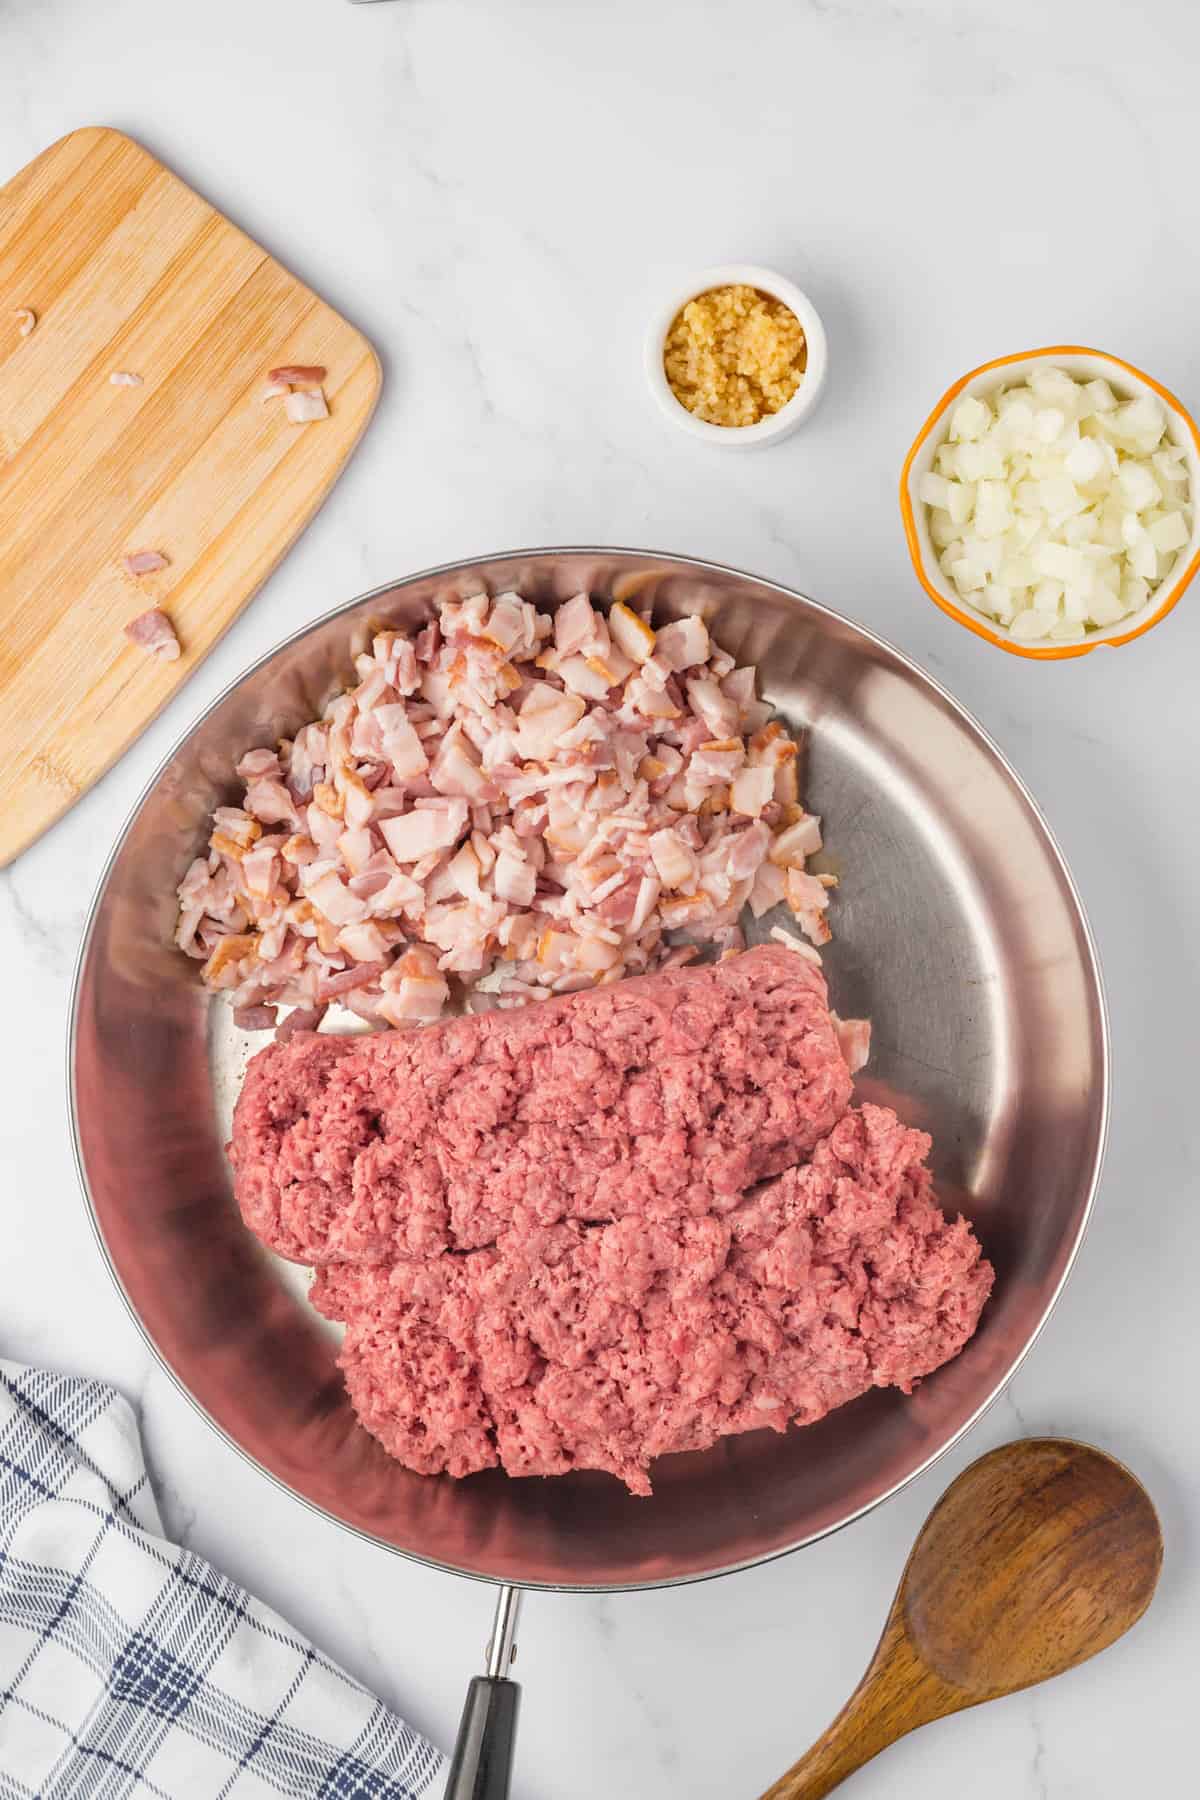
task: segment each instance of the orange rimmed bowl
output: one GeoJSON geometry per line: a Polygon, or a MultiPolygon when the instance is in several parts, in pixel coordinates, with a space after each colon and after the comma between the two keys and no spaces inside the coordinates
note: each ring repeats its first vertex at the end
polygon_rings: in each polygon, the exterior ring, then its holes
{"type": "Polygon", "coordinates": [[[1200,428],[1178,399],[1153,378],[1117,356],[1080,346],[1058,345],[994,359],[970,371],[949,387],[924,423],[905,459],[900,481],[900,504],[906,539],[916,574],[928,595],[943,612],[991,644],[1018,656],[1047,661],[1079,657],[1103,645],[1118,646],[1142,635],[1171,611],[1200,567],[1200,428]],[[1015,640],[1007,628],[965,602],[941,569],[929,531],[926,505],[917,497],[921,476],[933,469],[935,454],[948,435],[950,409],[961,397],[990,394],[1000,386],[1016,385],[1043,363],[1052,363],[1079,380],[1106,379],[1120,400],[1150,394],[1160,399],[1167,411],[1167,438],[1185,452],[1189,477],[1189,499],[1193,513],[1189,543],[1178,553],[1174,571],[1153,590],[1145,606],[1111,625],[1090,631],[1082,642],[1048,644],[1015,640]]]}

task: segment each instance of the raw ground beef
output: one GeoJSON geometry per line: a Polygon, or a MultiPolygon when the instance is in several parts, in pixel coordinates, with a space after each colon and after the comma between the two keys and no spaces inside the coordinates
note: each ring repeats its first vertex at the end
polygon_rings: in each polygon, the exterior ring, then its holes
{"type": "Polygon", "coordinates": [[[555,1475],[586,1468],[612,1471],[636,1494],[649,1494],[648,1465],[659,1454],[707,1447],[725,1434],[813,1421],[875,1385],[910,1390],[917,1380],[957,1354],[973,1333],[994,1277],[965,1221],[947,1222],[932,1196],[927,1135],[907,1128],[888,1110],[867,1104],[844,1115],[808,1163],[751,1192],[731,1211],[653,1221],[632,1213],[610,1224],[530,1224],[502,1233],[494,1246],[462,1256],[399,1260],[390,1267],[330,1265],[320,1270],[311,1297],[322,1312],[348,1323],[341,1362],[357,1415],[392,1455],[414,1470],[460,1476],[499,1463],[512,1475],[555,1475]]]}
{"type": "Polygon", "coordinates": [[[231,1153],[242,1216],[264,1243],[285,1257],[307,1263],[384,1263],[400,1255],[427,1257],[489,1245],[503,1232],[530,1231],[562,1220],[675,1219],[726,1213],[749,1186],[796,1163],[829,1131],[850,1104],[851,1078],[838,1043],[820,970],[784,947],[764,946],[716,965],[677,969],[511,1011],[462,1018],[412,1031],[352,1037],[303,1033],[265,1048],[250,1064],[235,1116],[231,1153]]]}
{"type": "Polygon", "coordinates": [[[973,1332],[994,1278],[967,1223],[940,1214],[924,1162],[930,1140],[881,1107],[849,1108],[851,1084],[818,969],[785,948],[763,947],[714,966],[675,970],[509,1012],[358,1039],[303,1034],[266,1048],[249,1067],[230,1146],[244,1218],[273,1250],[317,1266],[313,1304],[348,1327],[340,1360],[357,1415],[390,1453],[415,1471],[462,1476],[498,1463],[514,1476],[605,1469],[645,1495],[651,1460],[745,1430],[810,1422],[875,1385],[904,1389],[959,1352],[973,1332]]]}

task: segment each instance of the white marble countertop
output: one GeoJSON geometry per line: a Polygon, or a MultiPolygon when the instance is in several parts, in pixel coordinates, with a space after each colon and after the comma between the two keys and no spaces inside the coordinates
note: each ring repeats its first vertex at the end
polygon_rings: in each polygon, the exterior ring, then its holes
{"type": "Polygon", "coordinates": [[[107,1376],[138,1402],[169,1527],[275,1604],[433,1736],[447,1743],[491,1613],[486,1590],[387,1557],[292,1503],[215,1437],[156,1367],[108,1283],[86,1221],[67,1147],[62,1055],[71,970],[88,895],[125,812],[168,744],[240,668],[305,619],[375,582],[463,554],[546,542],[637,543],[725,560],[800,587],[888,636],[947,683],[1000,741],[1043,804],[1082,885],[1106,966],[1116,1051],[1112,1144],[1094,1226],[1066,1295],[1010,1392],[952,1457],[866,1521],[794,1558],[716,1584],[612,1598],[533,1597],[524,1622],[518,1800],[727,1800],[759,1793],[835,1713],[869,1654],[914,1530],[951,1475],[988,1446],[1028,1430],[1082,1435],[1122,1455],[1149,1484],[1167,1529],[1167,1567],[1155,1608],[1134,1635],[1070,1678],[920,1733],[856,1778],[855,1796],[1074,1800],[1194,1791],[1191,1723],[1200,1635],[1197,1263],[1200,1258],[1195,1057],[1200,851],[1193,813],[1200,724],[1188,659],[1200,654],[1200,587],[1162,628],[1134,646],[1047,668],[1000,655],[942,619],[915,587],[901,537],[894,487],[913,429],[950,378],[992,354],[1064,339],[1112,348],[1198,401],[1200,246],[1189,223],[1200,14],[1183,0],[1132,10],[1115,0],[654,0],[408,0],[353,8],[343,0],[11,1],[0,7],[0,170],[8,174],[73,125],[111,122],[141,138],[341,307],[379,346],[387,370],[383,405],[345,478],[296,550],[168,711],[77,810],[0,877],[0,964],[4,971],[0,1353],[107,1376]],[[730,257],[777,264],[813,293],[830,329],[831,379],[821,411],[796,438],[753,456],[727,456],[667,431],[643,392],[639,339],[647,311],[682,273],[730,257]]]}

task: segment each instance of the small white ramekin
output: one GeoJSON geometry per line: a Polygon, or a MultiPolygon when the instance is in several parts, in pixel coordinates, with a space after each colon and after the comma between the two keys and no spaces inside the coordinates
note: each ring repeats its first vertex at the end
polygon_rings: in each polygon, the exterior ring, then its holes
{"type": "Polygon", "coordinates": [[[644,366],[651,395],[666,418],[693,437],[724,448],[753,448],[789,435],[807,419],[817,405],[827,374],[827,343],[823,323],[811,300],[794,284],[772,270],[754,265],[730,264],[707,269],[677,289],[652,319],[645,341],[644,366]],[[677,400],[666,377],[663,358],[667,333],[682,307],[702,293],[727,285],[748,285],[782,302],[797,316],[806,338],[806,369],[794,396],[775,413],[749,426],[720,426],[698,418],[677,400]]]}

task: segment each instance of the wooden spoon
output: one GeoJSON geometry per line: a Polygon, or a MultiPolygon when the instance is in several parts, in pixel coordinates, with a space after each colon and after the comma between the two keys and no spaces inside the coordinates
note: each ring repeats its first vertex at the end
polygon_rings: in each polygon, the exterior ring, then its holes
{"type": "Polygon", "coordinates": [[[810,1750],[761,1800],[819,1800],[889,1744],[930,1721],[1041,1682],[1090,1658],[1122,1636],[1143,1615],[1155,1591],[1163,1556],[1162,1532],[1150,1498],[1135,1477],[1114,1459],[1089,1446],[1061,1439],[1028,1439],[1009,1444],[984,1456],[958,1477],[932,1511],[914,1545],[874,1659],[848,1704],[810,1750]]]}

